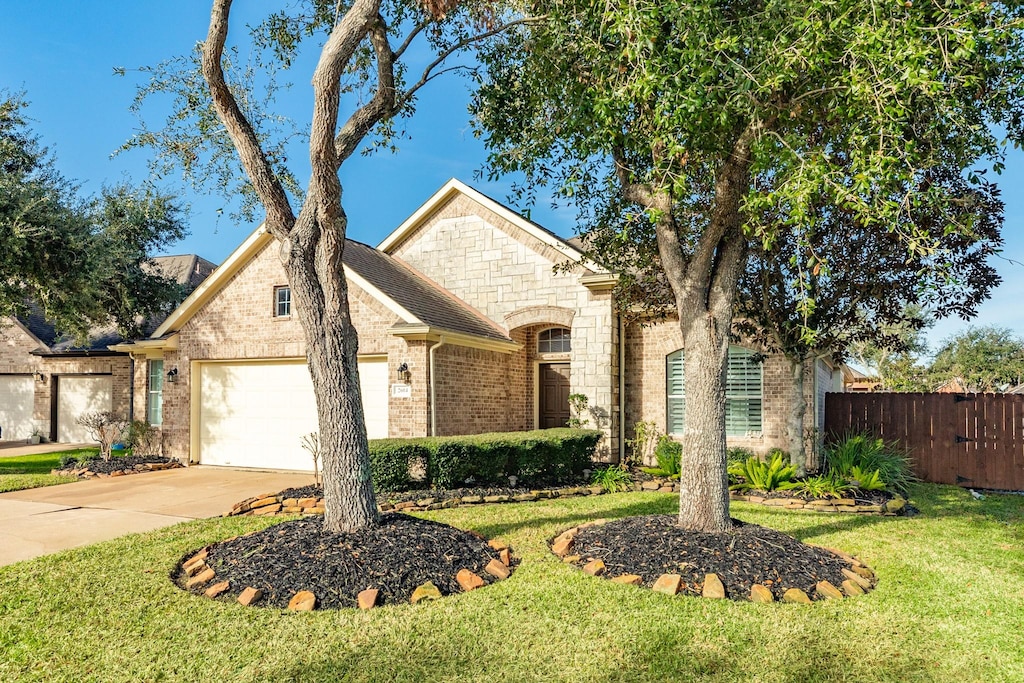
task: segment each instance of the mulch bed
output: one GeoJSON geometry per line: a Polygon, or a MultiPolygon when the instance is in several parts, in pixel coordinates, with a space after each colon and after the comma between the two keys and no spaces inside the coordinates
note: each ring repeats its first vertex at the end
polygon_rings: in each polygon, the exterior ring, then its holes
{"type": "MultiPolygon", "coordinates": [[[[499,553],[479,536],[450,526],[397,513],[383,514],[380,527],[345,533],[325,532],[321,517],[309,517],[272,526],[264,530],[215,544],[208,548],[207,565],[215,571],[215,582],[230,581],[230,588],[220,599],[234,599],[248,586],[263,592],[259,605],[284,608],[298,591],[309,591],[316,595],[318,609],[355,608],[357,595],[369,587],[380,590],[378,604],[408,603],[414,590],[429,580],[445,595],[463,592],[455,578],[460,569],[468,569],[481,577],[486,585],[495,581],[484,569],[492,560],[499,560],[499,553]]],[[[171,578],[184,589],[187,578],[180,562],[171,578]]],[[[192,592],[202,595],[208,585],[193,587],[192,592]]],[[[183,563],[195,552],[183,556],[183,563]]]]}
{"type": "MultiPolygon", "coordinates": [[[[376,496],[378,505],[422,500],[429,497],[438,502],[453,499],[460,499],[472,496],[478,496],[482,497],[503,495],[511,497],[519,494],[528,493],[537,489],[529,487],[492,487],[488,488],[480,487],[465,487],[456,489],[424,489],[399,492],[377,492],[376,496]]],[[[302,487],[286,489],[276,494],[283,499],[294,498],[319,498],[323,496],[322,486],[314,485],[309,485],[302,487]]],[[[582,480],[573,485],[579,486],[583,485],[582,480]]]]}
{"type": "Polygon", "coordinates": [[[179,464],[176,460],[156,455],[134,456],[112,457],[109,461],[105,461],[100,458],[80,462],[76,461],[63,468],[53,471],[57,473],[68,474],[75,472],[81,473],[85,471],[92,472],[96,474],[110,474],[116,471],[135,470],[141,465],[154,464],[179,464]]]}
{"type": "Polygon", "coordinates": [[[573,554],[580,556],[576,564],[581,567],[594,558],[605,562],[607,578],[628,574],[641,575],[644,586],[652,587],[661,574],[680,574],[684,580],[679,592],[700,595],[706,574],[716,573],[725,586],[727,597],[738,600],[747,600],[752,584],[759,583],[769,588],[778,601],[788,588],[798,588],[814,598],[816,583],[825,580],[839,587],[845,578],[841,570],[849,565],[845,560],[825,549],[808,545],[778,531],[734,520],[732,531],[720,534],[687,531],[680,528],[675,515],[650,515],[625,518],[581,529],[575,538],[573,554]]]}

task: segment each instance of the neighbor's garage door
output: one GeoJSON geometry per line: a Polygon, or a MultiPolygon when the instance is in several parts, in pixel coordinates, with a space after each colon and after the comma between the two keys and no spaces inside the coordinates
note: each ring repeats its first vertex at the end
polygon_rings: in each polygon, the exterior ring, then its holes
{"type": "Polygon", "coordinates": [[[22,375],[0,375],[0,439],[10,441],[27,439],[33,432],[32,419],[35,387],[33,377],[22,375]]]}
{"type": "MultiPolygon", "coordinates": [[[[312,470],[312,458],[301,446],[301,436],[318,430],[316,408],[311,379],[305,362],[205,363],[200,365],[198,459],[202,464],[277,469],[312,470]]],[[[361,362],[360,373],[369,439],[387,437],[387,362],[361,362]]]]}
{"type": "Polygon", "coordinates": [[[83,443],[93,441],[87,429],[77,424],[77,419],[86,413],[112,411],[112,377],[108,376],[59,376],[58,387],[57,433],[58,441],[68,443],[83,443]]]}

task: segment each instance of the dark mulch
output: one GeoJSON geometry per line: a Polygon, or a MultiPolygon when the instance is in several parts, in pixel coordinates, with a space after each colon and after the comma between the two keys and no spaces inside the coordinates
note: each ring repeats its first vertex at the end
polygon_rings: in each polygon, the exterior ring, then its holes
{"type": "MultiPolygon", "coordinates": [[[[850,498],[861,504],[881,505],[895,498],[896,494],[884,490],[868,491],[856,489],[844,495],[843,498],[850,498]]],[[[804,495],[794,491],[780,490],[769,492],[753,490],[736,491],[743,495],[761,496],[767,499],[789,498],[807,501],[820,500],[812,496],[804,495]]],[[[830,500],[826,498],[821,500],[830,500]]]]}
{"type": "MultiPolygon", "coordinates": [[[[397,513],[383,514],[380,527],[346,533],[325,532],[320,516],[281,523],[255,533],[211,545],[206,563],[215,570],[215,582],[230,581],[228,597],[232,599],[248,586],[263,590],[263,599],[257,604],[285,608],[293,595],[301,589],[316,594],[318,610],[356,606],[356,595],[367,588],[380,589],[379,604],[408,603],[413,590],[427,581],[433,582],[444,596],[462,591],[454,578],[460,569],[469,569],[489,583],[496,580],[484,571],[485,566],[499,555],[481,537],[454,527],[397,513]]],[[[184,585],[184,575],[179,564],[172,577],[180,587],[184,585]]],[[[192,591],[200,595],[207,586],[201,586],[192,591]]],[[[194,552],[182,558],[184,563],[194,552]]]]}
{"type": "Polygon", "coordinates": [[[734,520],[732,531],[720,534],[687,531],[680,528],[674,515],[651,515],[626,518],[579,530],[572,553],[581,556],[578,564],[582,566],[591,559],[603,559],[608,578],[624,574],[640,574],[646,587],[652,587],[661,574],[681,574],[683,583],[680,591],[699,595],[706,574],[714,573],[720,578],[730,599],[748,600],[752,584],[760,583],[769,588],[778,600],[788,588],[799,588],[813,598],[816,583],[825,579],[838,587],[845,578],[840,571],[849,565],[836,555],[824,549],[807,545],[783,533],[763,527],[734,520]]]}
{"type": "MultiPolygon", "coordinates": [[[[401,492],[377,492],[377,504],[417,501],[427,498],[434,498],[436,503],[455,498],[463,498],[469,496],[486,496],[503,495],[512,496],[532,491],[538,489],[529,487],[492,487],[488,488],[480,487],[466,487],[455,489],[424,489],[401,492]]],[[[284,499],[293,498],[323,497],[322,486],[312,485],[302,487],[285,489],[278,494],[284,499]]],[[[581,486],[585,484],[581,479],[579,482],[563,484],[565,486],[581,486]]]]}
{"type": "Polygon", "coordinates": [[[82,462],[74,462],[56,471],[69,473],[74,470],[87,470],[99,474],[109,474],[114,471],[129,470],[134,469],[136,465],[152,463],[164,463],[177,462],[172,459],[161,456],[152,455],[146,456],[138,456],[113,457],[107,462],[99,458],[82,462]]]}

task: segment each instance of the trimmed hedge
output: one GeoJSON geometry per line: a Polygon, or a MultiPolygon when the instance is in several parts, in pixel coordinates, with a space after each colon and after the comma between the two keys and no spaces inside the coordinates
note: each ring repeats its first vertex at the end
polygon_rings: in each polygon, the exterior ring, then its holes
{"type": "Polygon", "coordinates": [[[507,485],[509,476],[516,476],[521,484],[534,485],[558,482],[582,475],[582,471],[590,466],[593,452],[602,435],[600,431],[561,428],[526,432],[493,433],[465,436],[375,440],[370,442],[371,469],[375,487],[382,491],[400,491],[425,486],[448,489],[464,486],[470,478],[476,486],[507,485]],[[412,479],[414,472],[426,473],[426,481],[412,479]]]}

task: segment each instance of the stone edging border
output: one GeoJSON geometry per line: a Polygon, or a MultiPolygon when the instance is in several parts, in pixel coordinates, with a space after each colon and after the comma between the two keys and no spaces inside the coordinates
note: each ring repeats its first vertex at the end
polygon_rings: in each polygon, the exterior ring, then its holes
{"type": "MultiPolygon", "coordinates": [[[[181,586],[186,590],[201,589],[206,586],[203,595],[208,598],[215,599],[227,594],[232,588],[229,581],[213,582],[216,577],[215,570],[207,564],[208,553],[211,546],[207,546],[187,556],[172,573],[172,578],[180,573],[182,577],[181,586]]],[[[514,558],[510,546],[498,539],[490,539],[487,545],[499,553],[499,560],[492,559],[483,571],[498,581],[506,579],[512,574],[514,558]]],[[[317,596],[309,590],[300,590],[291,597],[287,609],[291,611],[311,611],[317,608],[317,596]]],[[[487,585],[482,577],[468,569],[460,569],[454,578],[463,592],[469,592],[487,585]]],[[[422,601],[441,599],[443,595],[431,580],[416,587],[408,599],[414,605],[422,601]]],[[[379,589],[370,587],[357,594],[357,607],[363,611],[379,606],[379,589]]],[[[236,601],[244,606],[253,606],[263,598],[263,591],[248,585],[235,597],[236,601]]]]}
{"type": "Polygon", "coordinates": [[[107,478],[123,476],[170,469],[184,468],[185,466],[176,460],[163,463],[146,463],[138,464],[126,469],[116,470],[109,473],[102,473],[94,472],[86,468],[68,470],[54,469],[50,471],[52,475],[74,476],[80,479],[107,478]]]}
{"type": "MultiPolygon", "coordinates": [[[[604,488],[597,486],[579,486],[536,490],[514,495],[470,496],[442,499],[427,495],[414,501],[381,504],[377,508],[382,512],[394,511],[417,512],[452,508],[469,505],[531,502],[546,499],[573,497],[605,494],[604,488]]],[[[854,512],[860,514],[892,516],[904,513],[908,501],[900,497],[894,498],[883,505],[865,504],[849,498],[830,500],[805,501],[797,498],[770,498],[730,494],[730,499],[786,509],[801,509],[819,512],[854,512]]],[[[294,498],[284,498],[278,493],[271,492],[251,497],[237,503],[221,516],[257,516],[281,514],[324,514],[323,497],[294,498]]],[[[650,480],[630,487],[633,492],[678,492],[678,485],[668,480],[650,480]]]]}
{"type": "MultiPolygon", "coordinates": [[[[817,582],[814,593],[819,599],[826,600],[860,596],[872,590],[877,581],[874,572],[857,558],[839,550],[818,546],[836,555],[851,566],[841,570],[845,578],[839,589],[828,581],[817,582]]],[[[608,523],[607,519],[597,519],[566,530],[551,540],[549,544],[552,553],[568,564],[576,564],[582,556],[572,554],[576,536],[580,530],[608,523]]],[[[679,592],[683,580],[680,574],[662,574],[650,590],[672,596],[679,592]]],[[[722,599],[727,597],[722,581],[715,573],[706,574],[702,587],[701,598],[722,599]]],[[[774,603],[774,596],[768,587],[761,584],[754,584],[748,597],[749,602],[762,603],[774,603]]],[[[784,591],[782,602],[805,604],[811,604],[812,600],[802,589],[792,587],[784,591]]],[[[606,576],[606,567],[601,559],[592,559],[581,568],[584,573],[596,577],[606,576]]],[[[635,574],[624,574],[609,578],[610,582],[642,587],[642,577],[635,574]]]]}

